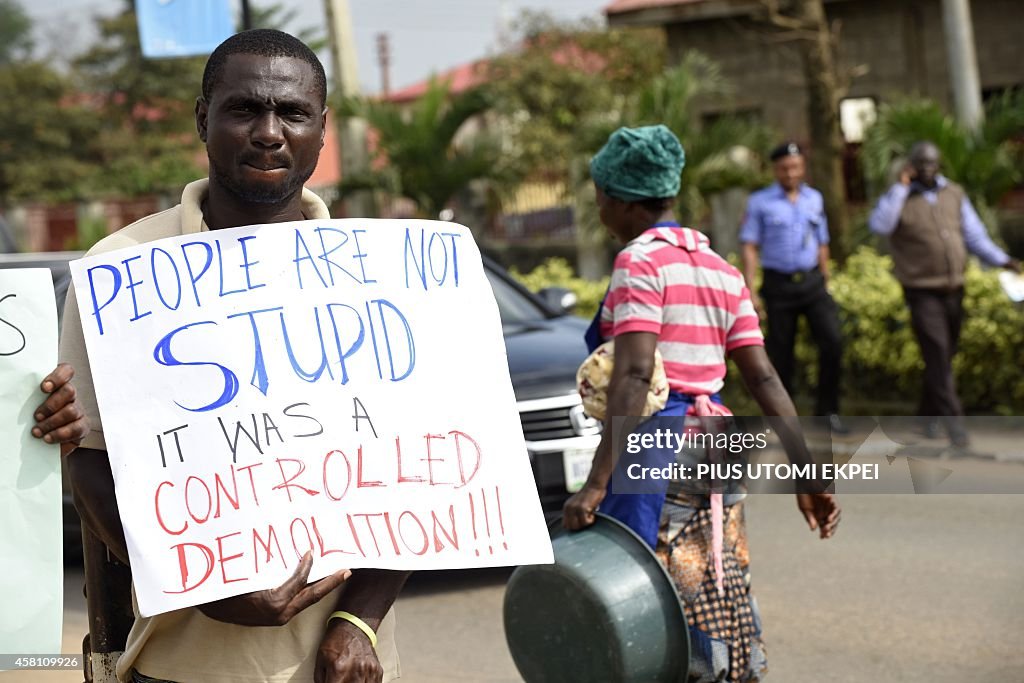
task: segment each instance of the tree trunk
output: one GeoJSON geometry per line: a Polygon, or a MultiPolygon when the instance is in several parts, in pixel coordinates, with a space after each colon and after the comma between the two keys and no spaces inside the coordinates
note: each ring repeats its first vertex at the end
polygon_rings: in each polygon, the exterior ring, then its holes
{"type": "Polygon", "coordinates": [[[840,126],[839,105],[841,90],[836,64],[834,39],[826,18],[822,0],[791,0],[785,15],[799,24],[801,36],[795,40],[804,65],[807,88],[808,114],[811,151],[809,169],[812,183],[822,193],[830,230],[832,256],[842,262],[847,254],[849,220],[846,212],[845,189],[843,170],[844,143],[840,126]]]}
{"type": "Polygon", "coordinates": [[[810,160],[810,172],[816,187],[821,191],[829,223],[833,257],[840,261],[845,259],[848,233],[843,166],[844,143],[841,132],[839,110],[840,90],[836,68],[833,37],[827,22],[822,0],[796,0],[794,7],[796,17],[811,27],[815,39],[799,41],[806,74],[810,136],[813,155],[810,160]]]}

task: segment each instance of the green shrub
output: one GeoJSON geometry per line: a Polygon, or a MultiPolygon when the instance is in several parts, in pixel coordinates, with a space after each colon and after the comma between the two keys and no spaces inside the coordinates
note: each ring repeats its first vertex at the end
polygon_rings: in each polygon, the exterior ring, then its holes
{"type": "Polygon", "coordinates": [[[530,290],[535,292],[546,287],[562,287],[573,291],[578,299],[575,313],[580,316],[589,319],[595,315],[608,287],[610,278],[606,277],[596,282],[577,277],[572,267],[566,259],[557,257],[547,259],[540,266],[525,274],[512,267],[509,273],[530,290]]]}
{"type": "MultiPolygon", "coordinates": [[[[912,407],[919,399],[923,363],[911,326],[901,287],[892,275],[892,259],[862,246],[832,278],[831,291],[839,307],[844,341],[843,399],[865,406],[894,403],[912,407]]],[[[1024,373],[1019,372],[1024,356],[1024,310],[1011,303],[1001,288],[995,271],[983,270],[973,261],[966,272],[965,317],[954,367],[960,396],[966,410],[1010,414],[1024,412],[1024,373]]],[[[817,351],[806,328],[802,326],[796,349],[797,365],[802,371],[799,384],[806,389],[817,385],[817,351]]]]}
{"type": "MultiPolygon", "coordinates": [[[[829,285],[839,308],[844,339],[843,411],[882,414],[899,410],[913,410],[919,398],[923,363],[914,337],[901,286],[892,275],[892,259],[864,245],[852,254],[840,271],[835,272],[829,285]]],[[[963,405],[969,411],[1024,415],[1024,307],[1012,304],[1000,287],[996,271],[984,270],[973,261],[966,272],[965,318],[954,368],[963,405]]],[[[513,269],[511,274],[533,291],[552,286],[567,287],[579,296],[578,314],[588,318],[594,315],[608,286],[608,277],[596,283],[577,277],[566,259],[552,258],[525,275],[513,269]]],[[[817,353],[806,325],[802,323],[796,346],[797,367],[796,388],[799,405],[806,407],[817,380],[817,353]]],[[[744,389],[738,372],[731,363],[722,399],[738,414],[750,414],[758,410],[744,389]]]]}

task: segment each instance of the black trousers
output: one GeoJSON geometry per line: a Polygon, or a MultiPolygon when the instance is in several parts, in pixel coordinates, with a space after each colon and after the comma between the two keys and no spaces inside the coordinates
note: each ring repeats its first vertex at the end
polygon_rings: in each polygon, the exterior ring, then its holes
{"type": "Polygon", "coordinates": [[[794,368],[794,347],[799,316],[806,316],[819,356],[819,378],[817,390],[816,415],[838,414],[842,353],[842,339],[837,306],[825,286],[824,278],[819,269],[795,275],[786,274],[765,269],[761,293],[767,317],[766,351],[787,390],[792,394],[792,379],[794,368]]]}
{"type": "Polygon", "coordinates": [[[924,416],[939,416],[958,417],[964,414],[957,392],[952,367],[952,362],[957,350],[963,316],[963,288],[952,290],[938,290],[904,287],[905,298],[910,310],[912,326],[925,364],[922,393],[918,407],[918,414],[924,416]]]}

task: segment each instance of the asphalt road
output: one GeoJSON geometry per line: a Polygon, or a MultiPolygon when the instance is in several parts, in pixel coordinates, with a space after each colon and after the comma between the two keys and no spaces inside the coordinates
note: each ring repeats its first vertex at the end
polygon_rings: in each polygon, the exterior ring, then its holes
{"type": "MultiPolygon", "coordinates": [[[[1024,681],[1024,578],[1024,495],[898,496],[846,496],[840,534],[823,542],[806,530],[790,496],[757,496],[749,500],[747,518],[751,536],[754,585],[764,620],[772,680],[790,683],[1024,681]]],[[[408,683],[509,682],[520,680],[506,650],[501,625],[501,601],[507,570],[421,573],[400,598],[398,638],[408,683]]],[[[77,652],[86,626],[79,571],[69,570],[66,587],[64,652],[77,652]]],[[[69,672],[0,673],[0,681],[40,683],[81,681],[81,676],[69,672]]],[[[986,465],[1006,468],[1014,477],[1024,469],[1021,464],[986,465]]]]}

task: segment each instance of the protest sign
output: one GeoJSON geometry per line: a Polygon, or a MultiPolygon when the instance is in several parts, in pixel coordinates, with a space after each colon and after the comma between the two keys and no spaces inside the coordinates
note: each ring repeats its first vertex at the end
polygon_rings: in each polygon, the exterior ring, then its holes
{"type": "Polygon", "coordinates": [[[314,554],[313,579],[341,568],[441,569],[550,562],[551,551],[515,405],[497,307],[470,230],[453,223],[348,219],[273,224],[185,235],[89,257],[71,266],[141,612],[148,615],[281,584],[307,550],[314,554]]]}
{"type": "Polygon", "coordinates": [[[50,270],[44,269],[0,270],[0,444],[0,508],[3,512],[3,532],[0,536],[0,566],[4,567],[0,593],[0,654],[60,653],[61,647],[63,584],[60,449],[31,436],[34,410],[46,397],[38,387],[57,362],[57,328],[56,307],[50,270]]]}

